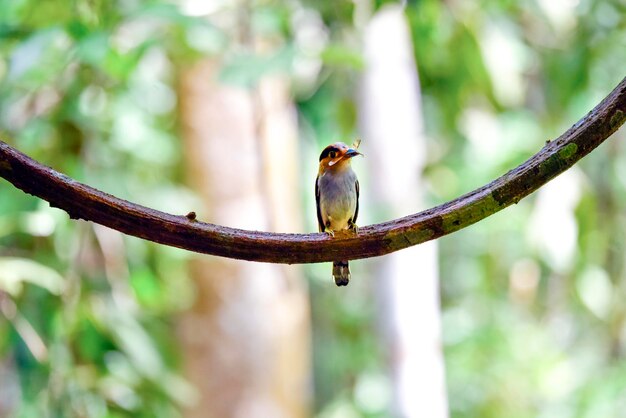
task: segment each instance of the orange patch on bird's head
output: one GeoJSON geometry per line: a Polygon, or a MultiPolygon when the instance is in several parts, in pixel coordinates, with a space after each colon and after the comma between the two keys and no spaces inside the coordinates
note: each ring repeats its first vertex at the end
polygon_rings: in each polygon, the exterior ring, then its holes
{"type": "Polygon", "coordinates": [[[349,162],[350,158],[351,158],[357,155],[362,155],[361,153],[341,142],[337,142],[326,147],[322,152],[319,159],[321,167],[328,168],[342,166],[344,162],[349,162]]]}

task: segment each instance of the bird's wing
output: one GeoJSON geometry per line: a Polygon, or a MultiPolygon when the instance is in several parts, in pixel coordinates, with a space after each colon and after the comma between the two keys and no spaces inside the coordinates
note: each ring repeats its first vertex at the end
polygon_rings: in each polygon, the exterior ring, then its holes
{"type": "Polygon", "coordinates": [[[359,211],[359,202],[360,188],[358,178],[355,182],[356,196],[356,205],[355,212],[353,218],[353,222],[356,223],[359,211]]]}
{"type": "Polygon", "coordinates": [[[319,175],[316,179],[315,186],[315,191],[316,209],[318,224],[319,232],[323,232],[325,229],[324,223],[322,217],[320,205],[320,198],[319,183],[318,185],[319,179],[319,175]]]}

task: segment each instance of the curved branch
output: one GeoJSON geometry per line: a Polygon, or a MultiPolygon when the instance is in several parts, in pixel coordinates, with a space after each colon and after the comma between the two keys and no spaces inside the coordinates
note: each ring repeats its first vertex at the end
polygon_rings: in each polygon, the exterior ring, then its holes
{"type": "Polygon", "coordinates": [[[37,162],[0,141],[0,175],[27,193],[37,196],[66,211],[71,218],[89,220],[140,238],[197,252],[238,259],[278,263],[308,263],[379,256],[449,234],[481,220],[522,199],[567,169],[598,146],[622,125],[626,119],[626,77],[599,105],[557,139],[548,143],[534,156],[516,168],[490,183],[454,200],[431,209],[396,220],[360,228],[358,236],[346,233],[331,238],[324,234],[284,234],[242,230],[195,221],[194,217],[177,216],[158,211],[120,199],[80,183],[37,162]]]}

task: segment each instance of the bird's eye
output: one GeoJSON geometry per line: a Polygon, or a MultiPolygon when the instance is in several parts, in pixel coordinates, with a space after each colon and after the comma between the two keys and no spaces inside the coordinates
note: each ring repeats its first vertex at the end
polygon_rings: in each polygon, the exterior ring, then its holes
{"type": "Polygon", "coordinates": [[[334,159],[336,156],[336,152],[334,151],[330,151],[329,153],[329,157],[332,159],[334,159]]]}

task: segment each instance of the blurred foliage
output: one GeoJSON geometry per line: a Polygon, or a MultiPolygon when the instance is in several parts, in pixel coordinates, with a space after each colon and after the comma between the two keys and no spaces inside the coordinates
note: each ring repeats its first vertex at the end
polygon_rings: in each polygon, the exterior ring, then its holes
{"type": "MultiPolygon", "coordinates": [[[[290,77],[299,114],[304,148],[312,151],[301,162],[312,174],[302,179],[310,230],[315,230],[311,188],[316,150],[328,142],[357,136],[357,78],[364,65],[361,53],[362,18],[390,2],[264,1],[245,3],[180,1],[0,0],[0,130],[3,139],[27,154],[79,180],[116,195],[175,214],[199,205],[184,183],[176,120],[178,69],[203,56],[218,56],[222,61],[222,82],[253,88],[261,76],[278,72],[290,77]],[[261,49],[250,46],[251,36],[263,37],[271,47],[261,49]]],[[[626,289],[626,156],[624,140],[611,140],[551,185],[510,209],[439,242],[447,383],[451,417],[618,417],[626,407],[626,305],[622,298],[626,289]]],[[[191,304],[193,292],[184,265],[190,254],[116,234],[97,226],[68,220],[66,215],[0,181],[0,416],[99,417],[173,417],[196,395],[179,375],[181,360],[173,340],[175,314],[191,304]]],[[[448,1],[414,0],[406,5],[422,87],[430,162],[425,172],[432,204],[458,196],[509,170],[580,118],[624,76],[626,57],[626,7],[621,0],[448,1]]],[[[386,416],[389,403],[384,354],[378,341],[371,282],[364,267],[354,266],[362,280],[353,284],[348,298],[328,289],[327,265],[310,268],[314,335],[315,411],[320,416],[386,416]]]]}
{"type": "MultiPolygon", "coordinates": [[[[70,222],[66,214],[3,183],[0,187],[0,372],[0,392],[18,394],[0,399],[0,416],[7,416],[12,409],[18,417],[173,417],[194,393],[177,373],[180,361],[176,347],[171,345],[173,315],[191,302],[184,252],[148,243],[82,222],[70,222]],[[16,374],[18,385],[3,377],[16,374]]],[[[181,183],[180,154],[175,131],[176,94],[173,59],[200,53],[183,40],[188,32],[214,33],[207,21],[188,17],[171,4],[94,1],[5,1],[0,2],[0,124],[2,137],[17,148],[75,178],[116,195],[173,212],[186,210],[196,199],[181,183]]]]}

